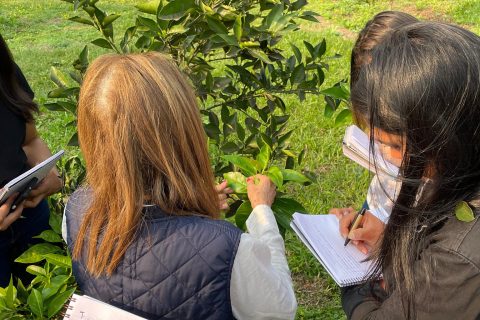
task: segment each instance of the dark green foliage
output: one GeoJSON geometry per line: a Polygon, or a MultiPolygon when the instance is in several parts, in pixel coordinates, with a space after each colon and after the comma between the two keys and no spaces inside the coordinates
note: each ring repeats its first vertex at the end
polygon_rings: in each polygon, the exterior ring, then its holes
{"type": "MultiPolygon", "coordinates": [[[[321,90],[325,77],[323,70],[328,67],[323,61],[327,43],[323,40],[317,44],[302,41],[309,54],[303,55],[298,47],[292,44],[292,56],[280,49],[279,44],[284,36],[299,29],[298,19],[316,21],[316,13],[301,10],[307,4],[305,0],[293,2],[286,0],[277,3],[261,0],[242,1],[156,0],[136,5],[138,15],[133,26],[127,27],[119,41],[114,36],[114,22],[120,15],[108,14],[99,7],[99,0],[67,0],[79,14],[69,19],[76,22],[90,25],[98,30],[101,37],[92,41],[94,45],[120,53],[158,51],[170,55],[192,82],[198,96],[206,133],[213,151],[221,157],[213,157],[215,173],[218,177],[238,167],[247,175],[259,173],[268,174],[280,189],[283,184],[282,170],[277,165],[284,162],[286,168],[292,171],[300,164],[306,152],[298,153],[290,149],[288,140],[294,130],[288,130],[288,111],[283,99],[287,95],[295,95],[302,102],[307,94],[324,95],[330,110],[334,112],[341,102],[348,99],[348,92],[341,84],[321,90]]],[[[60,71],[52,68],[51,77],[57,87],[48,96],[57,100],[45,105],[48,109],[75,112],[79,84],[88,64],[88,48],[87,45],[73,65],[75,70],[69,73],[74,86],[67,86],[67,81],[60,71]]],[[[227,174],[229,180],[237,193],[245,193],[246,189],[238,180],[238,174],[227,174]]],[[[305,183],[311,180],[302,175],[303,179],[285,179],[292,182],[305,183]]],[[[348,117],[348,112],[341,114],[340,122],[348,117]]],[[[73,136],[69,144],[77,144],[77,137],[73,136]]],[[[75,120],[68,125],[76,125],[75,120]]]]}

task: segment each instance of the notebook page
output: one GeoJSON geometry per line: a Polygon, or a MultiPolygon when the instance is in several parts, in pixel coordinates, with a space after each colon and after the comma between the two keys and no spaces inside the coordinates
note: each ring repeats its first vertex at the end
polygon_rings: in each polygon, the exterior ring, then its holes
{"type": "Polygon", "coordinates": [[[359,282],[368,272],[372,263],[372,261],[362,262],[367,256],[360,252],[352,244],[344,246],[344,241],[339,232],[339,228],[338,219],[333,215],[309,215],[294,213],[294,224],[308,242],[312,249],[316,252],[319,259],[340,286],[352,283],[359,282]]]}
{"type": "Polygon", "coordinates": [[[71,299],[64,319],[100,320],[146,320],[143,318],[138,316],[88,296],[74,294],[71,299]]]}
{"type": "Polygon", "coordinates": [[[370,153],[370,142],[368,136],[361,129],[354,125],[347,127],[343,141],[343,150],[345,155],[367,169],[373,172],[375,171],[375,163],[379,171],[383,171],[383,173],[396,177],[398,174],[398,168],[383,158],[377,147],[379,146],[375,146],[375,158],[370,153]]]}

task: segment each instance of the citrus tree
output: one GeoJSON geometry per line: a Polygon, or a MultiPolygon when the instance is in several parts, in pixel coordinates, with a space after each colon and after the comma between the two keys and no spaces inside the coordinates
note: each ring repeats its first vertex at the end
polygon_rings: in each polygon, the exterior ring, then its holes
{"type": "MultiPolygon", "coordinates": [[[[291,43],[289,53],[283,49],[282,39],[288,33],[298,31],[300,19],[316,21],[316,13],[304,10],[307,0],[289,1],[244,0],[240,1],[222,0],[176,0],[164,1],[156,0],[136,5],[137,14],[135,24],[120,31],[120,37],[114,23],[121,15],[102,11],[99,0],[63,0],[70,3],[75,13],[70,20],[98,29],[98,39],[92,39],[91,44],[120,54],[134,52],[159,51],[170,55],[188,77],[196,91],[204,121],[205,131],[209,138],[211,153],[217,176],[223,176],[236,193],[234,202],[226,217],[235,216],[235,223],[242,228],[252,208],[246,198],[246,185],[245,176],[260,173],[268,175],[279,189],[279,196],[273,205],[278,224],[282,231],[289,228],[289,220],[294,211],[303,209],[300,204],[283,193],[285,183],[296,183],[307,184],[312,182],[312,176],[306,175],[299,170],[306,150],[292,150],[288,141],[294,129],[288,127],[289,114],[284,98],[292,95],[303,101],[308,94],[323,95],[327,105],[327,113],[333,111],[348,98],[348,92],[342,82],[330,88],[323,88],[327,65],[324,60],[327,45],[325,40],[313,44],[303,40],[304,51],[291,43]]],[[[55,101],[44,105],[51,110],[67,111],[75,114],[80,84],[89,62],[88,46],[84,47],[68,76],[52,67],[51,76],[57,87],[48,94],[55,101]]],[[[70,144],[77,145],[76,133],[70,140],[70,144]]],[[[72,121],[69,125],[75,126],[77,121],[72,121]]]]}

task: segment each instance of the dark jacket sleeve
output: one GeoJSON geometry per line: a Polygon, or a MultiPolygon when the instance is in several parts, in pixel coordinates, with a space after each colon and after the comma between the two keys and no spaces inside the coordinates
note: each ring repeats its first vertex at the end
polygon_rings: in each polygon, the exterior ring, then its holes
{"type": "MultiPolygon", "coordinates": [[[[422,253],[422,259],[427,259],[433,271],[428,284],[425,273],[421,272],[422,268],[419,262],[415,267],[416,273],[415,278],[416,288],[414,301],[417,319],[459,319],[476,319],[480,314],[480,271],[477,265],[457,252],[436,245],[432,245],[422,253]]],[[[394,291],[383,301],[374,298],[370,290],[366,290],[366,286],[355,286],[342,290],[342,305],[349,319],[406,319],[407,317],[402,307],[398,291],[394,291]]]]}

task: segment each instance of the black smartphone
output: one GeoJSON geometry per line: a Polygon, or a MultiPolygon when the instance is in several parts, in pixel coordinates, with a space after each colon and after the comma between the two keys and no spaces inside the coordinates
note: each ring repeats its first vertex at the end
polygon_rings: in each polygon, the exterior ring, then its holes
{"type": "Polygon", "coordinates": [[[27,198],[32,190],[36,185],[38,181],[38,179],[36,178],[32,178],[26,185],[22,192],[16,197],[10,209],[10,212],[13,212],[17,207],[19,205],[27,198]]]}

